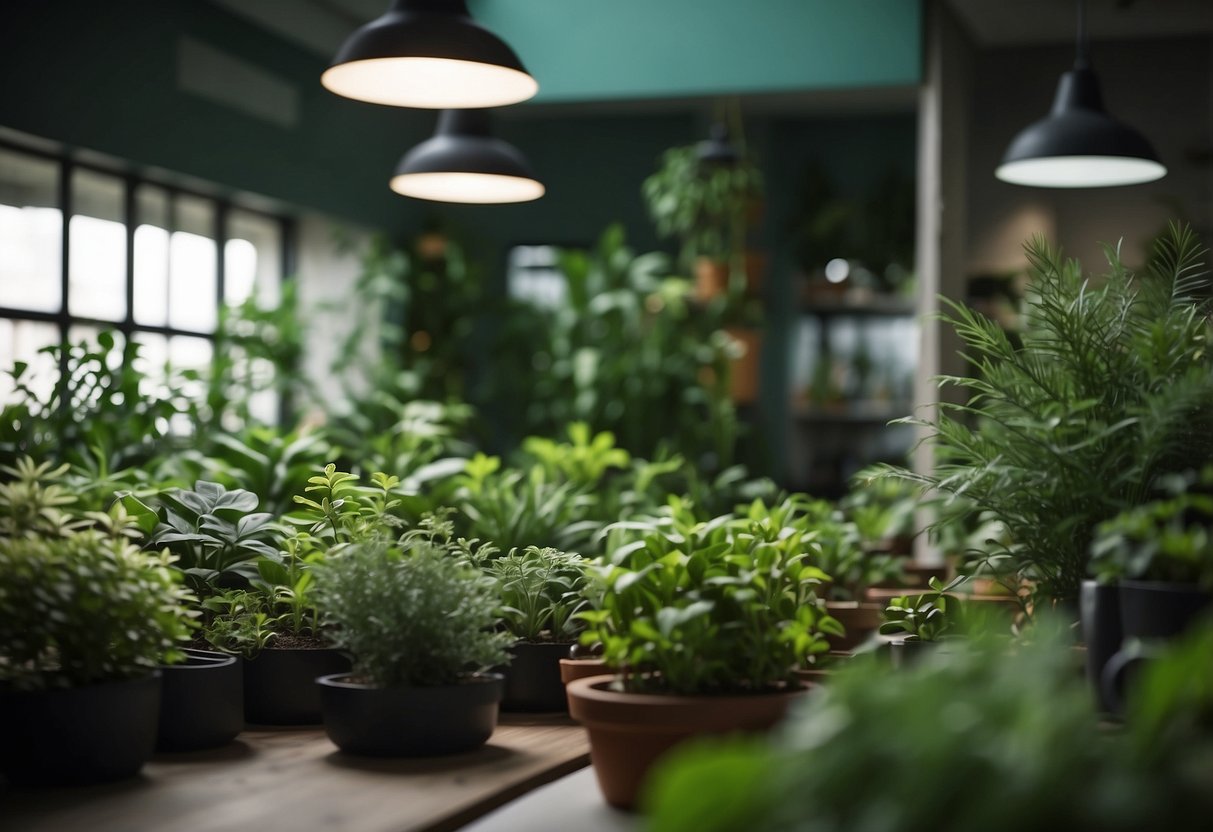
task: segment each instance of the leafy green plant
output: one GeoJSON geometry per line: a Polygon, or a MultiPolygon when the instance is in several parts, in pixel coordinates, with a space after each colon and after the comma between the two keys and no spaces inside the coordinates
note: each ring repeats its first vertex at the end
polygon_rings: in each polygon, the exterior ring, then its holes
{"type": "Polygon", "coordinates": [[[1107,581],[1123,578],[1191,584],[1213,592],[1213,464],[1199,472],[1191,471],[1162,478],[1160,485],[1164,497],[1127,510],[1098,526],[1092,549],[1092,566],[1101,579],[1107,581]]]}
{"type": "Polygon", "coordinates": [[[615,437],[608,430],[592,435],[587,422],[573,422],[567,427],[568,443],[563,443],[543,437],[530,437],[523,441],[523,450],[538,460],[553,477],[562,476],[579,485],[588,486],[597,486],[610,469],[625,469],[631,460],[628,452],[615,446],[615,437]]]}
{"type": "Polygon", "coordinates": [[[935,642],[959,629],[960,625],[961,600],[947,594],[955,590],[968,579],[964,576],[958,576],[945,586],[934,576],[929,582],[930,591],[916,596],[901,596],[891,599],[882,616],[884,620],[879,629],[880,635],[904,635],[904,641],[935,642]]]}
{"type": "Polygon", "coordinates": [[[822,633],[842,633],[841,625],[826,614],[814,591],[828,576],[810,562],[812,545],[805,532],[785,523],[791,508],[752,505],[744,512],[699,522],[686,504],[672,496],[669,513],[652,521],[624,521],[621,530],[637,534],[636,540],[609,551],[605,562],[596,570],[601,586],[592,599],[596,608],[579,614],[588,626],[580,641],[585,644],[602,643],[607,664],[618,669],[642,671],[623,676],[623,685],[630,690],[658,690],[682,694],[763,692],[794,680],[794,670],[812,655],[829,649],[822,633]]]}
{"type": "Polygon", "coordinates": [[[762,178],[758,168],[750,161],[744,159],[733,165],[703,164],[698,158],[696,145],[673,147],[663,153],[659,168],[643,182],[642,191],[651,219],[655,222],[659,236],[677,238],[680,244],[682,262],[687,268],[697,256],[727,262],[744,244],[747,212],[761,192],[762,178]]]}
{"type": "Polygon", "coordinates": [[[529,545],[521,551],[513,550],[507,555],[484,560],[486,570],[496,583],[502,606],[500,611],[505,626],[514,637],[527,641],[574,641],[583,625],[575,615],[587,606],[588,562],[578,555],[529,545]]]}
{"type": "MultiPolygon", "coordinates": [[[[147,553],[131,542],[131,520],[119,502],[107,513],[88,513],[80,519],[90,524],[86,529],[63,525],[56,517],[27,518],[14,534],[0,537],[0,667],[0,688],[31,690],[82,686],[143,676],[162,663],[180,659],[179,645],[189,634],[188,594],[180,585],[180,574],[171,567],[168,552],[147,553]]],[[[56,513],[69,503],[57,499],[52,508],[56,513]]]]}
{"type": "Polygon", "coordinates": [[[898,474],[949,495],[961,495],[1002,522],[1011,540],[1006,550],[992,557],[1006,559],[1015,578],[1031,581],[1042,598],[1073,602],[1088,568],[1089,549],[1097,524],[1149,499],[1149,488],[1161,475],[1187,470],[1192,461],[1213,458],[1213,352],[1209,348],[1210,327],[1202,266],[1205,253],[1190,230],[1175,227],[1158,244],[1143,277],[1137,278],[1123,266],[1117,249],[1106,249],[1110,272],[1101,284],[1086,279],[1078,262],[1065,260],[1040,237],[1026,246],[1035,273],[1021,346],[1016,346],[999,325],[956,303],[945,319],[955,328],[976,371],[973,376],[941,379],[970,393],[967,404],[942,403],[938,419],[921,423],[931,430],[938,463],[932,475],[898,474]]]}
{"type": "Polygon", "coordinates": [[[524,470],[502,468],[499,458],[477,454],[467,464],[455,502],[465,522],[465,536],[490,541],[503,549],[535,545],[577,550],[601,525],[587,517],[595,501],[594,496],[572,482],[552,481],[543,466],[536,465],[524,470]]]}
{"type": "Polygon", "coordinates": [[[391,530],[402,528],[403,522],[393,514],[402,502],[395,492],[400,482],[397,477],[378,472],[371,475],[371,486],[363,486],[355,475],[337,470],[335,464],[329,463],[320,474],[309,478],[303,495],[296,495],[293,500],[302,507],[296,514],[286,517],[287,521],[303,527],[323,548],[381,537],[391,530]]]}
{"type": "Polygon", "coordinates": [[[206,619],[202,628],[202,635],[209,644],[220,651],[237,654],[249,659],[253,658],[277,638],[278,632],[273,628],[270,613],[265,609],[267,600],[264,594],[247,590],[231,590],[205,598],[201,603],[202,611],[206,619]]]}
{"type": "MultiPolygon", "coordinates": [[[[258,498],[254,493],[241,489],[229,490],[216,483],[197,481],[193,490],[178,489],[161,494],[162,513],[149,541],[149,546],[166,548],[177,558],[177,565],[200,594],[205,595],[217,588],[239,588],[258,575],[257,560],[261,558],[277,559],[282,533],[271,513],[257,512],[258,498]]],[[[127,494],[123,504],[132,505],[127,494]]]]}
{"type": "Polygon", "coordinates": [[[381,687],[453,685],[473,671],[505,663],[505,644],[511,639],[507,633],[496,631],[498,601],[492,580],[472,567],[459,565],[438,548],[421,541],[402,549],[378,541],[345,546],[338,556],[330,557],[318,569],[315,593],[335,645],[352,656],[355,675],[381,687]]]}
{"type": "Polygon", "coordinates": [[[87,469],[99,463],[107,472],[145,466],[175,445],[169,427],[186,409],[186,400],[176,392],[158,389],[135,367],[141,345],[131,340],[121,342],[113,331],[101,331],[93,343],[86,341],[47,347],[41,350],[60,371],[49,395],[42,397],[32,384],[32,370],[29,364],[18,362],[11,371],[17,398],[0,412],[0,464],[12,465],[19,456],[28,455],[37,459],[71,463],[87,469]]]}
{"type": "Polygon", "coordinates": [[[34,535],[62,537],[88,523],[73,515],[71,510],[78,500],[63,483],[70,467],[66,464],[56,466],[48,460],[37,464],[29,457],[19,457],[12,467],[0,466],[0,472],[6,479],[0,483],[0,535],[7,537],[34,535]]]}
{"type": "Polygon", "coordinates": [[[919,504],[917,489],[912,483],[881,476],[879,470],[866,469],[857,473],[852,479],[852,488],[840,504],[840,508],[855,525],[863,545],[871,549],[876,549],[900,538],[911,538],[915,531],[915,513],[919,504]]]}
{"type": "Polygon", "coordinates": [[[965,830],[1065,829],[1080,832],[1129,832],[1143,828],[1184,828],[1213,809],[1206,783],[1210,735],[1180,730],[1158,731],[1160,723],[1174,729],[1191,728],[1192,703],[1183,702],[1184,676],[1209,664],[1190,652],[1183,675],[1151,679],[1148,686],[1162,685],[1153,703],[1162,720],[1129,722],[1125,731],[1102,731],[1087,689],[1073,668],[1070,646],[1059,639],[1040,637],[1009,652],[986,642],[966,642],[927,665],[908,668],[893,685],[877,661],[853,660],[767,740],[721,741],[680,749],[656,776],[648,807],[648,829],[655,832],[723,832],[742,828],[756,832],[825,832],[850,828],[879,832],[959,832],[965,830]]]}
{"type": "Polygon", "coordinates": [[[202,450],[187,455],[200,474],[196,478],[220,483],[230,489],[244,489],[258,495],[262,508],[276,515],[284,514],[293,507],[293,496],[303,492],[309,477],[333,456],[333,449],[322,431],[284,431],[275,427],[252,426],[237,434],[219,433],[209,436],[202,450]]]}

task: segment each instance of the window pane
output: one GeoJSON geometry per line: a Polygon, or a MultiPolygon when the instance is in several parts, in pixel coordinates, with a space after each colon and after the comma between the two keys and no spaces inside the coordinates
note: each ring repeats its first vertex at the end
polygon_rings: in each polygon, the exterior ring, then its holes
{"type": "Polygon", "coordinates": [[[132,339],[138,346],[138,356],[133,365],[136,370],[145,376],[141,391],[144,396],[162,397],[166,389],[166,379],[165,366],[168,359],[168,343],[166,337],[158,334],[142,332],[137,332],[132,335],[132,339]]]}
{"type": "Polygon", "coordinates": [[[79,169],[72,174],[73,213],[69,225],[70,244],[69,281],[69,310],[72,315],[110,321],[121,321],[126,315],[126,245],[123,221],[123,182],[118,178],[79,169]]]}
{"type": "Polygon", "coordinates": [[[165,326],[168,322],[169,229],[169,203],[167,193],[162,189],[141,184],[136,193],[136,227],[134,238],[134,317],[136,324],[151,326],[165,326]]]}
{"type": "Polygon", "coordinates": [[[176,230],[172,233],[169,246],[169,307],[168,322],[171,327],[202,332],[213,332],[217,322],[217,252],[213,237],[214,219],[213,205],[206,200],[182,196],[176,200],[176,230]]]}
{"type": "Polygon", "coordinates": [[[61,306],[61,216],[57,206],[58,163],[37,157],[0,149],[0,306],[57,313],[61,306]]]}
{"type": "Polygon", "coordinates": [[[11,372],[16,362],[24,362],[30,365],[22,379],[32,389],[39,400],[45,400],[50,394],[57,380],[58,370],[51,356],[37,352],[42,348],[58,344],[60,337],[58,326],[50,323],[0,318],[0,406],[17,401],[22,397],[17,396],[11,372]]]}
{"type": "Polygon", "coordinates": [[[257,303],[264,308],[275,308],[279,301],[279,290],[283,267],[281,226],[278,220],[236,209],[229,212],[225,252],[225,301],[231,305],[242,303],[256,292],[257,303]]]}

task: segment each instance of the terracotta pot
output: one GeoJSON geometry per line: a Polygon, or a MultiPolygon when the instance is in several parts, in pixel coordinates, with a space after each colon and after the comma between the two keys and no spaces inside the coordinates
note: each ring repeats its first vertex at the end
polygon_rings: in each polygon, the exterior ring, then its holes
{"type": "Polygon", "coordinates": [[[828,614],[840,622],[847,632],[843,637],[827,636],[832,648],[836,650],[849,650],[866,641],[871,634],[878,630],[881,623],[881,614],[885,605],[879,603],[833,601],[826,604],[828,614]]]}
{"type": "Polygon", "coordinates": [[[697,301],[705,303],[726,292],[728,288],[730,273],[730,268],[727,262],[713,260],[706,257],[698,257],[694,265],[694,296],[697,301]]]}
{"type": "Polygon", "coordinates": [[[561,680],[566,685],[577,679],[599,676],[608,676],[613,673],[605,664],[604,660],[597,658],[586,658],[582,659],[562,658],[559,662],[561,680]]]}
{"type": "Polygon", "coordinates": [[[759,396],[762,337],[761,331],[754,329],[731,327],[726,330],[729,336],[744,346],[744,354],[732,361],[730,379],[730,396],[736,403],[753,403],[759,396]]]}
{"type": "Polygon", "coordinates": [[[745,696],[685,696],[625,693],[609,690],[611,680],[603,678],[583,678],[569,683],[568,690],[571,717],[585,725],[589,735],[591,759],[601,791],[609,804],[621,809],[634,810],[649,770],[664,755],[679,744],[696,736],[742,732],[764,732],[780,722],[791,705],[807,693],[807,689],[745,696]]]}

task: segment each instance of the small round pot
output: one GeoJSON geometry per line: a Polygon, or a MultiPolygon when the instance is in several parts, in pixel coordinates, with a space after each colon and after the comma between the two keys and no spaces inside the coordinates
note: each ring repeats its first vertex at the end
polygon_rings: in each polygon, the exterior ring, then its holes
{"type": "Polygon", "coordinates": [[[648,771],[662,756],[687,739],[701,735],[767,731],[783,719],[792,704],[807,694],[805,689],[744,696],[684,696],[624,693],[610,690],[611,678],[592,677],[572,681],[567,687],[571,716],[587,727],[593,764],[600,789],[609,805],[628,810],[634,810],[648,771]]]}
{"type": "Polygon", "coordinates": [[[14,785],[48,786],[81,785],[114,781],[134,776],[151,756],[155,747],[162,677],[158,671],[141,678],[74,688],[29,691],[0,690],[0,772],[14,785]]]}
{"type": "Polygon", "coordinates": [[[904,669],[912,667],[939,648],[939,642],[899,639],[889,642],[888,646],[890,663],[894,669],[904,669]]]}
{"type": "Polygon", "coordinates": [[[505,678],[504,697],[501,704],[502,710],[524,712],[553,712],[567,710],[567,703],[561,669],[561,659],[568,659],[571,643],[541,643],[518,641],[508,649],[512,656],[508,668],[502,672],[505,678]]]}
{"type": "Polygon", "coordinates": [[[433,687],[385,688],[351,682],[349,673],[331,675],[315,680],[322,702],[325,730],[329,737],[343,752],[374,757],[425,757],[465,752],[483,746],[495,729],[505,681],[500,673],[477,674],[461,684],[433,687]]]}
{"type": "Polygon", "coordinates": [[[611,676],[612,672],[606,665],[604,660],[597,658],[581,658],[577,659],[563,658],[559,662],[559,670],[562,682],[566,686],[573,680],[597,676],[611,676]]]}
{"type": "Polygon", "coordinates": [[[882,620],[881,616],[884,606],[879,603],[832,601],[826,603],[827,613],[841,623],[845,630],[845,636],[826,636],[832,649],[839,650],[853,649],[867,640],[872,634],[878,630],[882,620]]]}
{"type": "Polygon", "coordinates": [[[156,748],[160,751],[195,751],[223,746],[235,738],[244,727],[243,670],[236,656],[216,652],[188,649],[185,663],[161,667],[163,686],[156,748]]]}
{"type": "Polygon", "coordinates": [[[315,682],[318,677],[349,672],[351,668],[350,660],[334,649],[278,648],[263,649],[255,658],[244,661],[244,716],[246,722],[255,724],[286,725],[320,724],[322,720],[320,691],[315,682]]]}

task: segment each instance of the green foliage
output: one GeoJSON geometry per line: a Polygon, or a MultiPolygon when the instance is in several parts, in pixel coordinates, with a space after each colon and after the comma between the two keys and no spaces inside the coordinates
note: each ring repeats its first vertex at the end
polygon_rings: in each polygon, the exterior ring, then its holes
{"type": "Polygon", "coordinates": [[[1206,285],[1200,272],[1205,254],[1190,231],[1175,227],[1161,240],[1142,279],[1125,270],[1116,249],[1106,249],[1111,271],[1100,286],[1086,280],[1077,261],[1065,261],[1039,237],[1026,247],[1035,275],[1021,347],[1016,347],[997,324],[957,304],[945,319],[956,328],[976,373],[971,377],[942,379],[969,392],[968,404],[942,404],[940,417],[930,423],[939,461],[933,476],[900,473],[949,495],[961,495],[1003,523],[1012,541],[1004,554],[1016,577],[1034,581],[1041,597],[1073,602],[1088,566],[1088,550],[1097,524],[1146,501],[1157,477],[1213,458],[1213,353],[1209,349],[1208,302],[1196,298],[1206,285]]]}
{"type": "Polygon", "coordinates": [[[505,644],[512,639],[507,633],[494,631],[498,602],[492,580],[475,569],[458,564],[438,548],[421,540],[401,548],[376,541],[350,545],[318,567],[315,591],[334,645],[353,656],[354,673],[381,687],[453,685],[469,673],[506,662],[505,644]]]}
{"type": "Polygon", "coordinates": [[[865,547],[876,548],[894,539],[912,537],[915,532],[915,513],[919,504],[917,489],[913,484],[904,481],[882,476],[879,469],[864,469],[853,476],[851,490],[841,502],[840,507],[854,524],[865,547]]]}
{"type": "Polygon", "coordinates": [[[565,283],[564,299],[551,309],[518,304],[504,317],[495,351],[499,363],[486,394],[496,419],[515,435],[558,436],[573,422],[586,422],[594,432],[611,431],[620,447],[632,454],[655,459],[675,452],[712,471],[719,471],[733,462],[737,429],[736,413],[729,395],[729,371],[735,345],[723,331],[723,308],[694,309],[689,302],[690,284],[684,279],[670,276],[668,257],[660,253],[636,254],[626,244],[621,226],[608,227],[592,251],[562,251],[558,266],[565,283]],[[528,379],[527,395],[520,402],[514,381],[522,376],[528,379]]]}
{"type": "Polygon", "coordinates": [[[400,483],[397,477],[378,472],[371,475],[369,486],[363,486],[355,475],[337,470],[331,462],[319,474],[309,478],[303,495],[296,495],[293,500],[303,508],[284,519],[305,529],[315,539],[320,549],[330,548],[338,544],[355,542],[379,537],[389,530],[402,528],[403,522],[393,514],[401,502],[396,490],[400,483]]]}
{"type": "Polygon", "coordinates": [[[890,601],[883,613],[884,622],[879,629],[880,635],[903,635],[905,641],[935,642],[959,629],[961,623],[960,614],[963,609],[960,599],[947,595],[967,580],[966,576],[958,576],[945,586],[936,578],[931,578],[929,583],[930,591],[916,596],[899,596],[890,601]]]}
{"type": "Polygon", "coordinates": [[[703,164],[698,160],[696,144],[668,149],[662,154],[660,167],[643,182],[642,191],[651,219],[655,222],[659,237],[676,238],[681,246],[681,261],[687,268],[697,256],[720,261],[729,260],[744,244],[747,212],[762,190],[762,174],[751,161],[744,159],[735,165],[703,164]]]}
{"type": "Polygon", "coordinates": [[[333,449],[322,432],[284,431],[275,427],[253,426],[237,434],[219,433],[209,436],[203,452],[187,454],[199,471],[197,478],[217,482],[230,489],[244,489],[258,495],[262,508],[278,516],[293,508],[293,496],[303,492],[310,475],[325,464],[333,455],[333,449]]]}
{"type": "Polygon", "coordinates": [[[143,676],[161,663],[179,658],[178,644],[189,635],[187,594],[167,552],[144,553],[129,539],[137,534],[120,502],[107,513],[90,513],[80,518],[89,525],[82,529],[62,522],[59,513],[69,502],[56,498],[48,513],[30,519],[0,539],[0,686],[26,690],[82,686],[143,676]]]}
{"type": "Polygon", "coordinates": [[[265,609],[267,600],[262,593],[245,590],[230,590],[223,593],[205,598],[201,603],[203,613],[207,619],[203,626],[202,633],[207,642],[220,651],[237,654],[249,659],[253,658],[279,635],[273,628],[270,613],[265,609]]]}
{"type": "Polygon", "coordinates": [[[63,481],[69,469],[67,463],[55,467],[49,460],[36,465],[31,457],[19,457],[13,467],[0,466],[0,472],[6,479],[0,483],[0,536],[11,537],[30,535],[62,537],[87,524],[74,515],[71,510],[77,503],[76,497],[64,486],[63,481]]]}
{"type": "Polygon", "coordinates": [[[502,605],[500,612],[505,626],[514,637],[528,641],[574,641],[583,625],[575,616],[587,605],[588,563],[578,555],[547,548],[529,546],[521,551],[513,550],[506,556],[482,560],[484,569],[494,579],[502,605]]]}
{"type": "Polygon", "coordinates": [[[109,471],[142,466],[174,445],[169,430],[173,418],[185,412],[185,399],[168,391],[155,391],[153,383],[133,366],[141,347],[134,341],[119,342],[114,332],[102,330],[93,346],[86,342],[47,347],[40,351],[50,357],[55,367],[63,369],[51,393],[43,400],[31,386],[31,368],[20,362],[11,370],[17,397],[0,412],[0,464],[12,465],[20,455],[109,471]]]}
{"type": "Polygon", "coordinates": [[[584,422],[573,422],[566,427],[570,443],[563,443],[543,437],[532,436],[523,441],[523,450],[540,461],[550,475],[559,475],[578,485],[597,486],[609,469],[625,469],[631,460],[628,451],[615,447],[615,436],[606,431],[591,435],[590,426],[584,422]]]}
{"type": "Polygon", "coordinates": [[[588,509],[595,503],[595,497],[573,483],[550,479],[546,469],[539,464],[523,470],[501,467],[499,458],[477,454],[467,464],[465,473],[459,477],[460,487],[454,502],[465,520],[465,536],[491,541],[502,549],[530,546],[549,546],[567,550],[580,548],[601,525],[586,519],[588,509]]]}
{"type": "Polygon", "coordinates": [[[1098,526],[1092,549],[1092,566],[1103,581],[1125,578],[1191,584],[1213,592],[1213,464],[1198,473],[1194,471],[1163,477],[1160,484],[1164,497],[1125,511],[1098,526]]]}
{"type": "Polygon", "coordinates": [[[757,502],[741,512],[700,522],[677,497],[671,497],[669,512],[652,521],[631,521],[617,524],[637,539],[609,551],[606,561],[596,571],[602,585],[594,600],[597,608],[579,614],[589,627],[580,640],[585,644],[602,643],[607,664],[623,671],[643,671],[624,677],[623,684],[631,690],[653,689],[680,694],[700,694],[766,691],[794,680],[794,670],[813,654],[829,649],[821,633],[842,633],[841,625],[827,615],[814,590],[828,576],[809,562],[813,544],[805,532],[788,522],[796,508],[788,503],[770,507],[757,502]]]}
{"type": "MultiPolygon", "coordinates": [[[[197,481],[193,491],[178,489],[161,494],[160,522],[154,527],[149,546],[166,548],[177,558],[177,565],[185,574],[191,586],[204,596],[219,588],[239,588],[258,575],[256,561],[261,558],[277,559],[282,533],[271,513],[257,512],[258,496],[242,489],[229,490],[216,483],[197,481]]],[[[133,502],[129,499],[123,499],[125,506],[133,502]]]]}
{"type": "MultiPolygon", "coordinates": [[[[646,828],[653,832],[724,832],[742,828],[756,832],[833,832],[850,828],[870,832],[1009,832],[1027,829],[1063,829],[1078,832],[1135,832],[1140,829],[1187,828],[1213,810],[1207,786],[1209,735],[1192,732],[1193,703],[1182,694],[1198,689],[1181,678],[1193,667],[1208,668],[1208,635],[1200,653],[1188,652],[1182,674],[1177,664],[1166,665],[1167,679],[1152,670],[1143,688],[1150,688],[1159,720],[1130,720],[1125,732],[1109,732],[1100,728],[1084,683],[1074,669],[1069,645],[1053,639],[1007,651],[969,642],[899,675],[894,685],[878,662],[855,660],[804,703],[771,740],[723,741],[686,747],[672,755],[652,783],[646,828]]],[[[1200,703],[1208,714],[1209,673],[1203,671],[1200,703]]]]}

